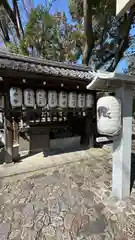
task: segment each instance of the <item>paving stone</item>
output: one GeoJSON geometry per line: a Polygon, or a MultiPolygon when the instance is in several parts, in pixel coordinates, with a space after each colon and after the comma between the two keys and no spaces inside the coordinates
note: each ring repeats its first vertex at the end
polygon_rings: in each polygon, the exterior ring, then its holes
{"type": "Polygon", "coordinates": [[[0,191],[0,199],[3,198],[0,202],[0,240],[82,240],[106,240],[119,239],[117,233],[120,228],[127,233],[128,238],[135,239],[134,228],[135,220],[135,190],[132,194],[131,198],[122,202],[114,201],[105,194],[105,192],[109,192],[111,181],[110,166],[108,166],[107,158],[103,156],[95,156],[93,159],[89,153],[89,158],[87,160],[54,167],[49,169],[43,170],[43,174],[39,173],[33,173],[33,177],[17,176],[6,179],[2,179],[2,184],[3,186],[0,191]],[[121,214],[124,210],[124,215],[121,214]]]}
{"type": "Polygon", "coordinates": [[[50,240],[54,239],[55,236],[56,238],[56,232],[54,227],[50,226],[46,227],[43,227],[42,229],[42,233],[45,238],[46,236],[46,239],[50,240]]]}
{"type": "Polygon", "coordinates": [[[29,195],[26,200],[26,204],[27,204],[34,199],[35,195],[36,195],[36,191],[35,190],[31,190],[29,193],[29,195]]]}
{"type": "Polygon", "coordinates": [[[40,236],[39,235],[38,240],[46,240],[46,237],[42,236],[40,236]]]}
{"type": "Polygon", "coordinates": [[[44,214],[44,212],[42,211],[40,212],[39,213],[36,217],[34,223],[34,228],[37,232],[41,230],[44,224],[43,220],[44,214]]]}
{"type": "Polygon", "coordinates": [[[24,209],[23,208],[23,213],[24,217],[29,217],[33,218],[34,214],[34,210],[32,205],[29,203],[29,205],[28,203],[24,209]]]}
{"type": "Polygon", "coordinates": [[[16,210],[18,209],[14,209],[14,212],[12,224],[14,223],[18,224],[17,225],[21,223],[22,218],[22,214],[21,211],[16,210]]]}
{"type": "Polygon", "coordinates": [[[20,204],[24,204],[26,200],[26,198],[21,198],[19,202],[20,204]]]}
{"type": "Polygon", "coordinates": [[[8,236],[10,232],[11,225],[8,223],[1,223],[0,226],[0,240],[8,240],[8,236]]]}
{"type": "Polygon", "coordinates": [[[50,223],[50,216],[49,215],[45,213],[43,219],[44,226],[48,226],[50,223]]]}
{"type": "Polygon", "coordinates": [[[60,212],[59,216],[63,218],[64,219],[67,213],[68,212],[62,212],[64,211],[60,212]]]}
{"type": "Polygon", "coordinates": [[[2,222],[4,218],[2,213],[0,213],[0,224],[2,222]]]}
{"type": "Polygon", "coordinates": [[[91,234],[100,234],[104,233],[105,227],[106,229],[106,224],[105,220],[103,216],[100,216],[97,220],[91,223],[90,224],[90,228],[91,234]]]}
{"type": "Polygon", "coordinates": [[[115,222],[118,220],[118,219],[116,215],[112,215],[111,218],[112,221],[115,222]]]}
{"type": "Polygon", "coordinates": [[[79,231],[81,227],[81,215],[80,214],[76,214],[74,219],[73,220],[71,228],[71,232],[73,236],[77,236],[79,231]]]}
{"type": "Polygon", "coordinates": [[[53,200],[52,198],[50,202],[49,200],[48,211],[54,215],[58,215],[60,213],[60,209],[59,202],[55,199],[53,197],[53,200]]]}
{"type": "Polygon", "coordinates": [[[105,208],[105,205],[102,203],[97,203],[99,204],[94,204],[94,206],[95,210],[99,213],[101,213],[104,208],[105,208]]]}
{"type": "Polygon", "coordinates": [[[24,181],[22,184],[21,186],[20,184],[20,188],[24,190],[29,190],[29,191],[33,189],[34,187],[34,183],[32,180],[31,182],[27,180],[28,181],[24,181]]]}
{"type": "Polygon", "coordinates": [[[94,199],[94,193],[92,191],[88,190],[82,190],[83,197],[89,200],[89,201],[93,201],[94,199]]]}
{"type": "Polygon", "coordinates": [[[21,240],[36,240],[37,232],[35,230],[25,227],[27,228],[24,227],[21,234],[21,240]]]}
{"type": "Polygon", "coordinates": [[[55,228],[56,226],[56,228],[64,225],[63,218],[60,216],[52,218],[51,219],[51,223],[55,228]]]}
{"type": "Polygon", "coordinates": [[[84,215],[82,216],[81,217],[81,229],[84,229],[86,225],[87,226],[89,223],[89,216],[88,215],[84,215]]]}
{"type": "Polygon", "coordinates": [[[106,224],[104,217],[105,216],[99,216],[99,217],[96,221],[90,222],[90,220],[87,224],[86,223],[80,231],[80,234],[83,234],[85,236],[90,236],[94,234],[103,234],[105,230],[107,225],[106,224]]]}
{"type": "Polygon", "coordinates": [[[34,209],[32,205],[31,204],[27,204],[25,208],[23,210],[23,214],[22,218],[24,218],[22,220],[23,226],[28,227],[32,227],[33,226],[34,216],[34,209]]]}
{"type": "Polygon", "coordinates": [[[12,229],[15,230],[20,229],[21,225],[21,220],[17,221],[12,221],[12,225],[11,223],[12,226],[12,229]]]}
{"type": "Polygon", "coordinates": [[[66,198],[62,196],[59,200],[59,204],[61,212],[65,212],[69,210],[70,206],[69,199],[66,198]]]}
{"type": "MultiPolygon", "coordinates": [[[[20,195],[19,201],[18,201],[19,203],[20,199],[24,198],[23,199],[25,198],[27,201],[27,197],[28,198],[30,194],[30,190],[26,190],[22,191],[22,193],[20,195]]],[[[14,201],[16,200],[15,198],[14,201]]],[[[17,202],[16,201],[16,203],[17,203],[17,202]]],[[[15,204],[15,203],[14,202],[14,204],[15,204]]]]}
{"type": "Polygon", "coordinates": [[[59,228],[56,233],[56,240],[72,240],[73,239],[69,232],[61,232],[59,228]]]}
{"type": "Polygon", "coordinates": [[[46,176],[44,173],[40,173],[35,175],[34,173],[33,175],[28,178],[30,179],[34,179],[35,180],[43,178],[46,176]]]}
{"type": "Polygon", "coordinates": [[[61,186],[56,186],[53,188],[53,192],[52,193],[55,197],[56,198],[60,198],[63,194],[64,190],[59,187],[61,186]]]}
{"type": "Polygon", "coordinates": [[[70,191],[70,198],[69,198],[71,206],[80,205],[81,205],[82,200],[82,196],[81,192],[76,189],[77,188],[72,188],[70,191]]]}
{"type": "Polygon", "coordinates": [[[50,222],[50,218],[48,214],[47,214],[42,211],[42,212],[39,213],[36,218],[34,222],[34,228],[37,232],[41,230],[43,226],[48,226],[50,222]]]}
{"type": "Polygon", "coordinates": [[[67,213],[64,219],[64,225],[65,229],[70,230],[72,226],[73,221],[75,217],[75,215],[71,213],[67,213]]]}
{"type": "Polygon", "coordinates": [[[12,231],[9,236],[9,240],[20,240],[21,236],[21,231],[19,230],[12,230],[12,231]]]}
{"type": "Polygon", "coordinates": [[[4,215],[4,219],[11,221],[13,217],[13,211],[10,206],[10,210],[8,206],[6,210],[5,208],[4,215]]]}
{"type": "Polygon", "coordinates": [[[41,201],[42,200],[33,199],[31,202],[32,206],[34,207],[34,211],[37,213],[40,211],[44,211],[46,204],[43,200],[41,201]]]}
{"type": "Polygon", "coordinates": [[[56,175],[51,175],[49,176],[45,176],[44,179],[45,184],[48,185],[55,184],[53,185],[57,184],[60,184],[61,183],[60,178],[56,177],[56,175]]]}
{"type": "Polygon", "coordinates": [[[63,233],[59,230],[61,229],[57,229],[56,234],[56,240],[63,240],[63,235],[62,237],[63,233]]]}
{"type": "Polygon", "coordinates": [[[80,187],[83,185],[84,181],[84,177],[80,175],[75,174],[74,173],[72,178],[74,182],[75,181],[76,184],[80,187]]]}

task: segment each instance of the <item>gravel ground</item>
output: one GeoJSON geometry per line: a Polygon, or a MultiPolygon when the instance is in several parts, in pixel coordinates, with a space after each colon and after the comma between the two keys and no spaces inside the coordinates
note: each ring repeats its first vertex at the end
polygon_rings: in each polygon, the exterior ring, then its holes
{"type": "Polygon", "coordinates": [[[0,180],[0,240],[53,240],[125,240],[135,240],[135,194],[134,190],[130,198],[122,202],[120,202],[110,197],[111,191],[111,160],[109,154],[105,154],[101,156],[92,156],[88,159],[53,167],[48,169],[6,178],[0,180]]]}

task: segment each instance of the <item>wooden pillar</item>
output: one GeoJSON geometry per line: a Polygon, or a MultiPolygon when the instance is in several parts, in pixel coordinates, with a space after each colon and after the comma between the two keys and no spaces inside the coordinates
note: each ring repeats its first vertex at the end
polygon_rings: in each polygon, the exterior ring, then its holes
{"type": "Polygon", "coordinates": [[[4,83],[5,86],[4,87],[5,94],[4,99],[4,110],[5,108],[4,115],[4,125],[5,141],[5,163],[11,163],[13,160],[13,132],[12,119],[9,109],[10,111],[9,95],[9,86],[4,83]]]}
{"type": "Polygon", "coordinates": [[[90,110],[87,114],[85,118],[84,125],[80,127],[84,128],[83,129],[84,133],[82,134],[80,143],[81,145],[86,147],[91,148],[95,147],[96,141],[96,119],[95,121],[96,115],[96,94],[93,94],[94,100],[93,109],[90,110]]]}
{"type": "Polygon", "coordinates": [[[83,123],[84,126],[79,126],[83,128],[83,134],[82,134],[80,143],[82,146],[92,148],[94,143],[93,131],[92,126],[92,114],[90,111],[86,116],[83,123]]]}
{"type": "Polygon", "coordinates": [[[13,126],[13,157],[14,161],[18,161],[17,160],[19,157],[19,127],[18,118],[16,117],[14,117],[13,126]]]}
{"type": "Polygon", "coordinates": [[[4,118],[4,124],[5,140],[5,163],[11,163],[13,160],[13,138],[12,123],[12,119],[6,116],[4,118]]]}
{"type": "Polygon", "coordinates": [[[17,125],[19,125],[17,120],[15,117],[13,123],[14,139],[13,140],[14,144],[19,144],[19,126],[17,125]]]}

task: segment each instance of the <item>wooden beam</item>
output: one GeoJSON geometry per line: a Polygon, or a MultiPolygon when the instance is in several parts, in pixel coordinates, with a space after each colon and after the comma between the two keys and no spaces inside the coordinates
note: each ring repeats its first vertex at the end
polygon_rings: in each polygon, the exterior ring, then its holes
{"type": "Polygon", "coordinates": [[[9,109],[10,109],[9,94],[9,86],[5,84],[4,85],[4,89],[5,93],[4,100],[4,124],[5,140],[5,163],[11,163],[13,160],[13,132],[12,119],[9,109]]]}
{"type": "Polygon", "coordinates": [[[92,125],[93,120],[93,116],[92,112],[91,112],[87,114],[86,117],[85,121],[84,126],[82,126],[84,129],[84,133],[81,137],[81,141],[80,144],[86,146],[84,147],[88,147],[90,148],[94,147],[94,142],[93,127],[93,123],[92,125]]]}
{"type": "Polygon", "coordinates": [[[84,126],[79,126],[81,127],[85,130],[84,131],[81,137],[81,139],[80,144],[86,147],[91,148],[95,147],[96,143],[96,122],[95,124],[94,120],[96,116],[96,93],[94,93],[93,96],[94,100],[93,109],[91,111],[87,112],[86,113],[85,121],[84,122],[84,126]]]}
{"type": "Polygon", "coordinates": [[[19,144],[19,124],[16,118],[14,116],[13,127],[13,131],[14,133],[13,136],[14,134],[13,139],[14,137],[13,142],[15,144],[19,144]]]}
{"type": "Polygon", "coordinates": [[[48,84],[55,86],[61,86],[61,83],[64,83],[66,87],[66,85],[72,85],[76,87],[76,85],[79,85],[81,87],[87,88],[86,87],[90,81],[89,79],[80,79],[68,77],[56,76],[38,73],[33,73],[20,71],[10,70],[5,71],[5,69],[0,69],[0,74],[4,79],[4,81],[6,81],[10,84],[14,82],[17,84],[22,84],[24,85],[22,80],[25,79],[26,79],[26,83],[28,82],[32,83],[33,86],[38,84],[43,86],[43,82],[45,82],[48,84]],[[12,75],[12,79],[11,77],[12,75]]]}
{"type": "Polygon", "coordinates": [[[12,120],[9,118],[5,116],[4,119],[4,124],[5,140],[5,163],[11,163],[13,160],[13,137],[12,124],[12,120]]]}

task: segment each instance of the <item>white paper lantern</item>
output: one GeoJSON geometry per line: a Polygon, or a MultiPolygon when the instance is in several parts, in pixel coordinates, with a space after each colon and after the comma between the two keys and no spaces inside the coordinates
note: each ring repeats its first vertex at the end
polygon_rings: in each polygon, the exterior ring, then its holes
{"type": "Polygon", "coordinates": [[[77,94],[74,92],[70,92],[68,96],[68,107],[71,108],[76,108],[77,104],[77,94]]]}
{"type": "Polygon", "coordinates": [[[79,95],[78,93],[78,107],[80,108],[84,108],[85,106],[85,94],[84,93],[80,93],[79,95]]]}
{"type": "Polygon", "coordinates": [[[36,92],[36,102],[38,107],[45,107],[47,103],[47,93],[42,89],[38,89],[36,92]]]}
{"type": "Polygon", "coordinates": [[[50,108],[58,107],[57,106],[57,92],[55,91],[48,91],[48,104],[50,108]]]}
{"type": "Polygon", "coordinates": [[[34,107],[35,103],[35,99],[34,92],[32,89],[25,89],[24,92],[24,105],[27,107],[34,107]]]}
{"type": "Polygon", "coordinates": [[[113,136],[119,134],[121,127],[121,100],[113,96],[106,96],[101,98],[100,98],[97,103],[97,128],[99,133],[104,135],[113,136]]]}
{"type": "Polygon", "coordinates": [[[59,107],[62,108],[67,108],[68,99],[67,94],[67,92],[63,91],[62,90],[59,94],[59,107]]]}
{"type": "Polygon", "coordinates": [[[92,94],[87,94],[86,97],[86,107],[88,108],[92,108],[94,103],[94,98],[92,94]]]}
{"type": "Polygon", "coordinates": [[[16,87],[12,87],[11,89],[10,87],[10,100],[11,106],[15,108],[16,107],[21,107],[22,105],[22,90],[21,89],[16,87]]]}

